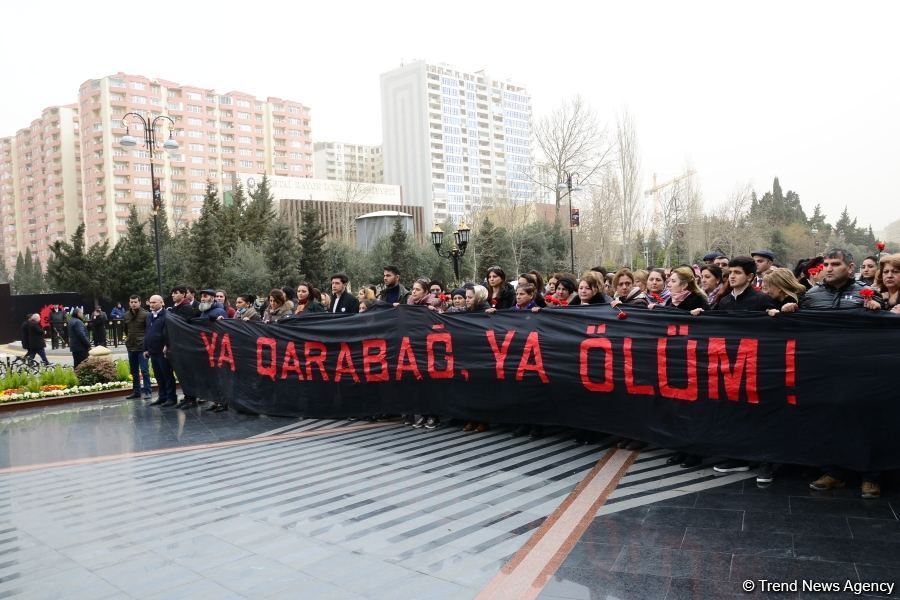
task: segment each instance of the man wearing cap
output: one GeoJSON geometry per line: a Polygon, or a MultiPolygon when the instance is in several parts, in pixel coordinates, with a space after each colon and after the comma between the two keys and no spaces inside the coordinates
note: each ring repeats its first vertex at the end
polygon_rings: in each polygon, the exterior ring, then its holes
{"type": "Polygon", "coordinates": [[[221,303],[215,301],[215,290],[211,288],[200,290],[200,302],[199,307],[201,319],[214,320],[227,318],[227,313],[221,303]]]}
{"type": "Polygon", "coordinates": [[[703,257],[703,261],[706,265],[710,265],[715,263],[716,259],[724,256],[723,254],[717,251],[713,251],[708,253],[703,257]]]}
{"type": "Polygon", "coordinates": [[[775,256],[772,251],[765,249],[762,249],[751,252],[751,256],[756,263],[756,280],[754,286],[758,291],[762,286],[763,276],[773,267],[775,260],[775,256]]]}

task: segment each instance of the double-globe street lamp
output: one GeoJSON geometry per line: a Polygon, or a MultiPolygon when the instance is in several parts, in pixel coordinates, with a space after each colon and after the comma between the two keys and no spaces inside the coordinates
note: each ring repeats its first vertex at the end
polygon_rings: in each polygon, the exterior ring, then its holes
{"type": "Polygon", "coordinates": [[[570,272],[575,275],[574,256],[574,228],[579,225],[578,220],[577,213],[573,211],[572,204],[572,193],[576,191],[581,191],[582,188],[576,183],[573,184],[573,174],[566,171],[563,171],[564,180],[556,185],[559,192],[565,192],[568,198],[569,218],[570,242],[570,272]]]}
{"type": "Polygon", "coordinates": [[[453,234],[455,243],[454,247],[450,250],[442,252],[441,249],[444,233],[437,224],[431,232],[432,243],[439,256],[443,258],[449,258],[452,262],[455,280],[457,284],[460,282],[459,271],[459,265],[460,259],[465,253],[468,245],[470,229],[462,222],[453,234]]]}
{"type": "Polygon", "coordinates": [[[144,141],[149,153],[152,194],[152,213],[154,220],[155,257],[158,293],[163,296],[160,251],[159,226],[159,210],[163,204],[159,180],[155,177],[154,164],[154,151],[157,147],[156,138],[156,128],[159,121],[169,121],[169,136],[161,146],[169,155],[179,150],[179,144],[173,138],[174,120],[165,115],[159,115],[151,120],[135,112],[129,112],[121,119],[126,128],[126,135],[121,138],[120,143],[122,147],[131,148],[139,145],[139,139],[130,135],[130,128],[128,124],[128,117],[136,117],[143,129],[144,141]]]}

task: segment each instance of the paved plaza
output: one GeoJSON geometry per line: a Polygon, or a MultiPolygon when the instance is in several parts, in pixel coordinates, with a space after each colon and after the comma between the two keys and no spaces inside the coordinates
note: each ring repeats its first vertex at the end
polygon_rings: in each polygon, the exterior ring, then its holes
{"type": "MultiPolygon", "coordinates": [[[[690,470],[664,464],[672,452],[653,448],[640,452],[617,451],[608,443],[575,445],[570,431],[552,429],[541,439],[514,437],[500,425],[480,435],[447,424],[432,432],[389,422],[278,418],[153,408],[140,401],[110,400],[4,413],[0,424],[0,598],[398,598],[739,598],[744,580],[893,583],[900,578],[900,496],[896,482],[888,478],[881,500],[860,500],[857,487],[817,494],[806,487],[814,471],[788,468],[770,487],[758,488],[753,472],[716,476],[708,463],[690,470]]],[[[810,597],[800,589],[776,596],[810,597]]],[[[827,598],[861,597],[847,590],[827,598]]]]}

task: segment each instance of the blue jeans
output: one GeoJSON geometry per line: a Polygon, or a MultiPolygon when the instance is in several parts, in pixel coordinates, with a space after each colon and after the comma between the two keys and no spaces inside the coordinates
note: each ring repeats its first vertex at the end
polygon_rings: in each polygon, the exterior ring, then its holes
{"type": "Polygon", "coordinates": [[[34,360],[36,355],[40,357],[45,365],[50,365],[46,355],[44,348],[40,348],[35,350],[29,350],[26,354],[26,361],[30,362],[34,360]]]}
{"type": "Polygon", "coordinates": [[[171,365],[165,356],[161,353],[152,353],[150,356],[158,386],[158,396],[160,400],[176,402],[176,389],[174,373],[171,365]]]}
{"type": "Polygon", "coordinates": [[[140,394],[142,390],[141,381],[141,376],[143,376],[143,395],[151,395],[151,385],[149,372],[148,359],[145,358],[142,351],[128,351],[128,357],[133,383],[133,390],[135,394],[140,394]]]}

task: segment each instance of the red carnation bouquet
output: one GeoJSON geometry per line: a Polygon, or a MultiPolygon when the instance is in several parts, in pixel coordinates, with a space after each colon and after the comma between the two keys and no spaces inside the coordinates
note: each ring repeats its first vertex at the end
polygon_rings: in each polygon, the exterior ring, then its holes
{"type": "Polygon", "coordinates": [[[859,295],[866,301],[870,300],[875,296],[875,292],[871,287],[867,287],[859,291],[859,295]]]}
{"type": "Polygon", "coordinates": [[[447,294],[443,293],[439,294],[438,299],[442,302],[447,302],[451,299],[450,298],[447,294]]]}

